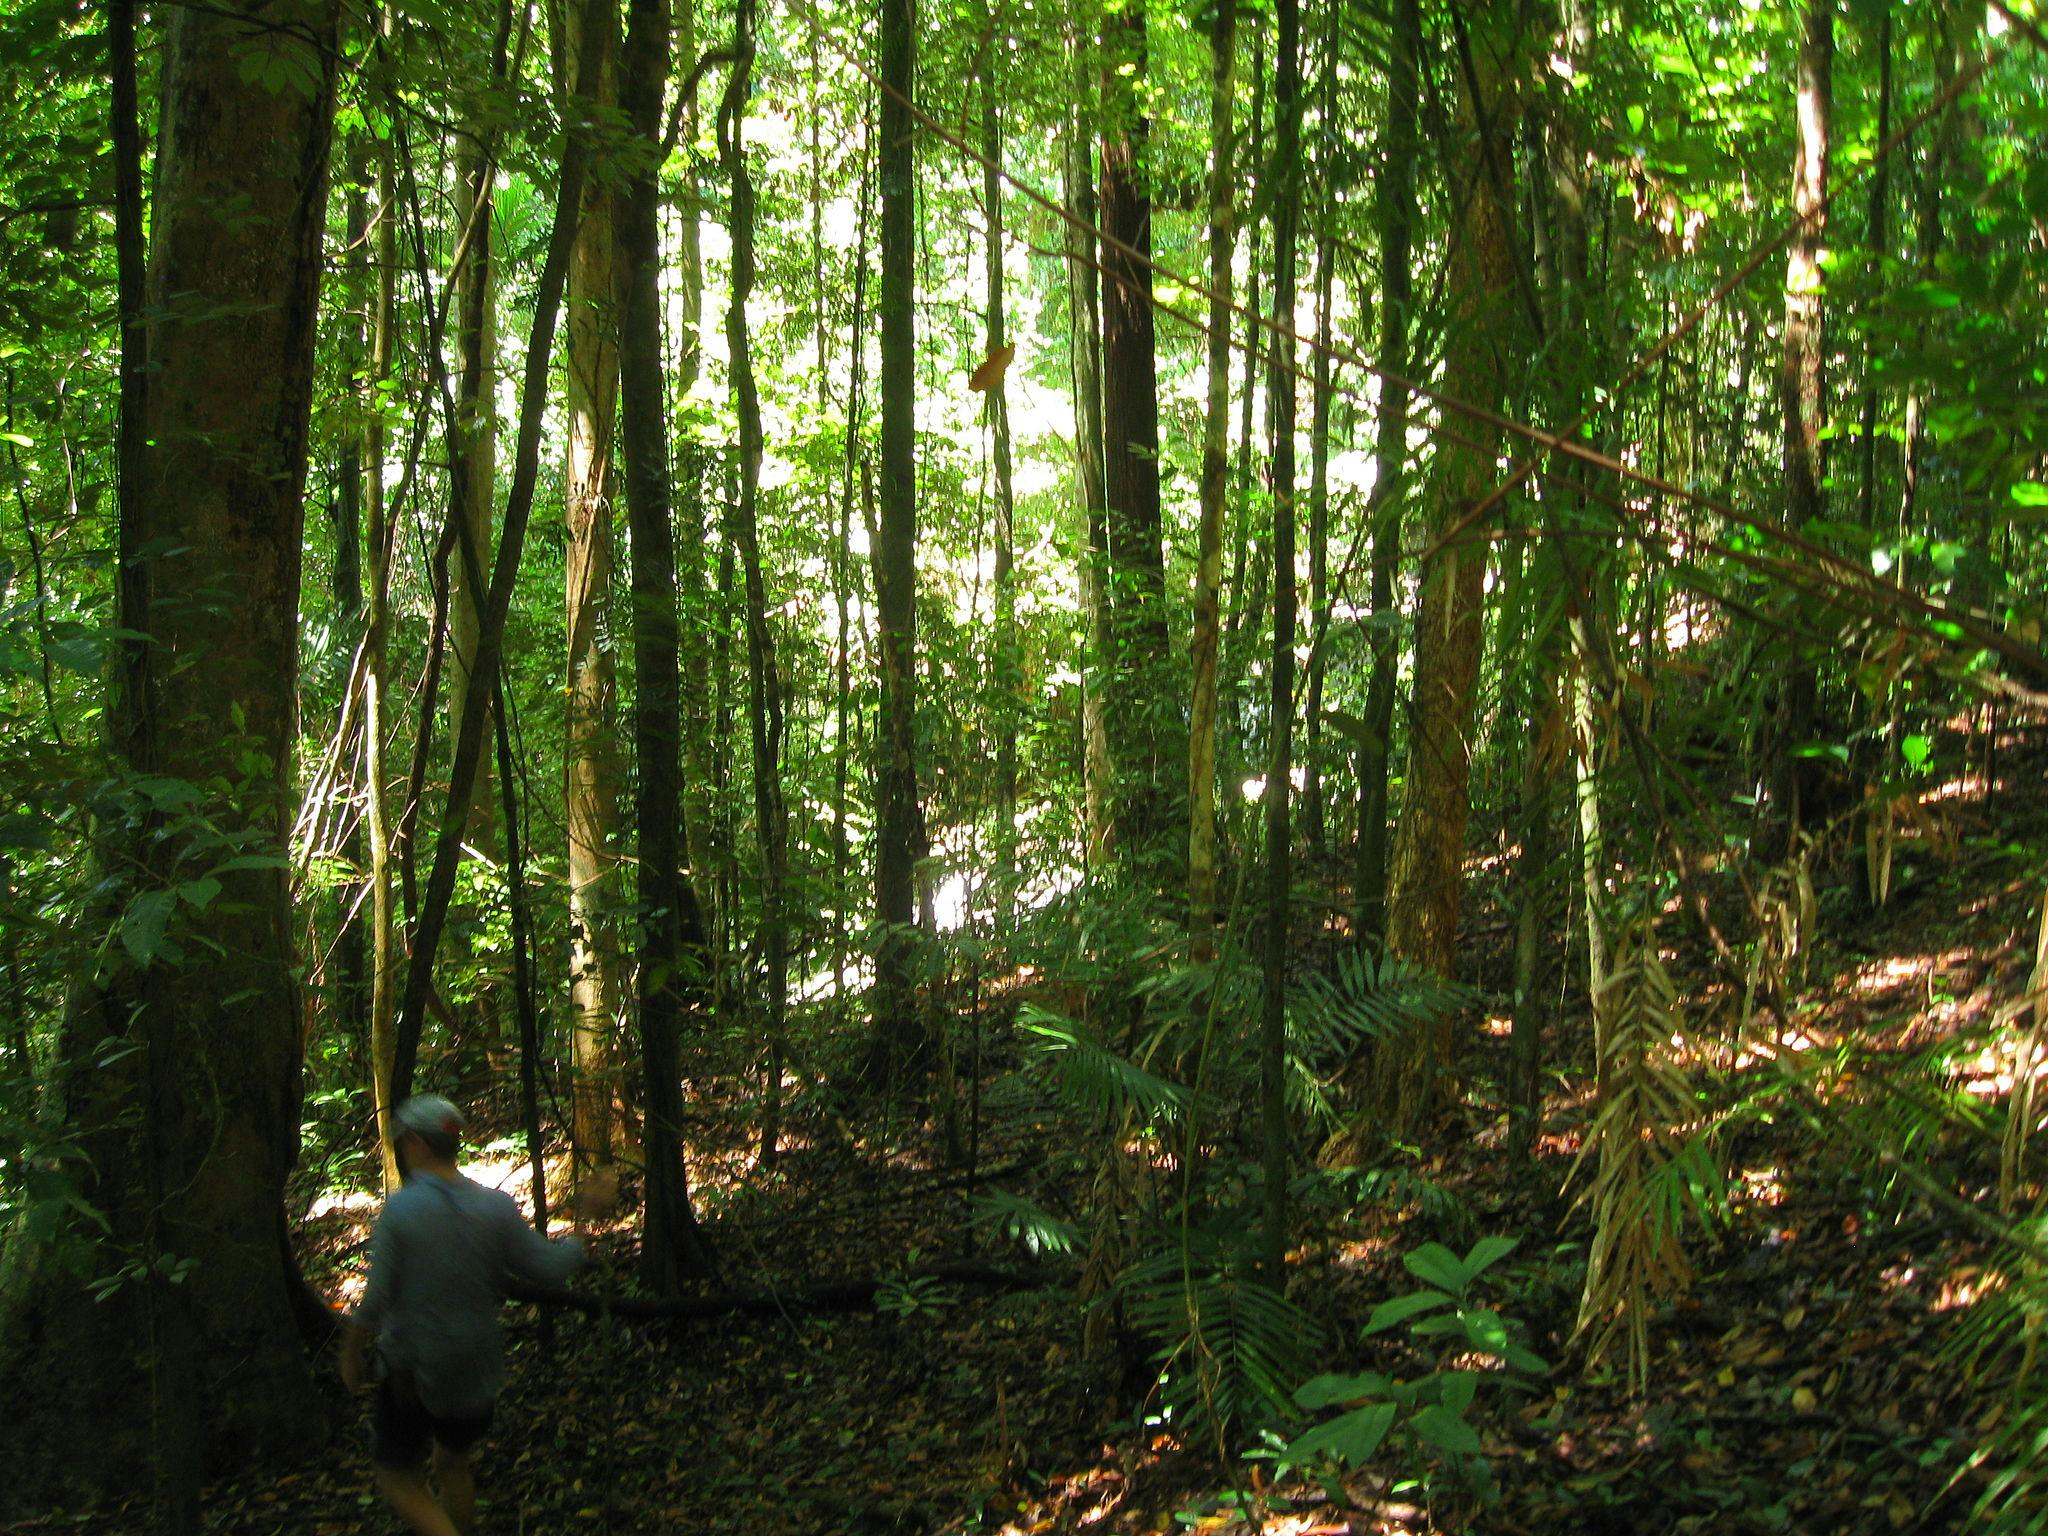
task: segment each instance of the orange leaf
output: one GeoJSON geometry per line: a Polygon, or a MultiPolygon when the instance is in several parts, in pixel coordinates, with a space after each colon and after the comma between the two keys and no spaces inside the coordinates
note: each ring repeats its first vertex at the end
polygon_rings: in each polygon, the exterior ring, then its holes
{"type": "Polygon", "coordinates": [[[969,391],[977,393],[986,392],[1002,381],[1016,350],[1014,344],[991,349],[984,360],[974,371],[969,381],[969,391]]]}

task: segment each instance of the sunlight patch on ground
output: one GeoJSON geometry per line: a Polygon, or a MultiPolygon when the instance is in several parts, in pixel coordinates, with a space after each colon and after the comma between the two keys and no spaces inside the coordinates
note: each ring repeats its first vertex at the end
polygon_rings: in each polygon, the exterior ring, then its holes
{"type": "Polygon", "coordinates": [[[1745,1198],[1757,1204],[1774,1207],[1784,1204],[1786,1192],[1779,1169],[1775,1166],[1743,1169],[1740,1178],[1745,1198]]]}
{"type": "Polygon", "coordinates": [[[1481,1030],[1489,1036],[1497,1038],[1510,1038],[1513,1032],[1513,1022],[1511,1017],[1506,1015],[1490,1015],[1482,1021],[1481,1030]]]}
{"type": "Polygon", "coordinates": [[[1332,1262],[1335,1268],[1353,1270],[1376,1267],[1393,1246],[1391,1238],[1376,1236],[1342,1242],[1332,1251],[1332,1262]]]}
{"type": "Polygon", "coordinates": [[[1989,1273],[1972,1268],[1960,1268],[1950,1272],[1943,1280],[1936,1296],[1929,1304],[1933,1312],[1945,1312],[1969,1307],[1983,1297],[2003,1289],[2006,1277],[1994,1271],[1989,1273]]]}
{"type": "Polygon", "coordinates": [[[1894,956],[1859,968],[1852,984],[1855,993],[1865,997],[1889,995],[1929,975],[1937,958],[1931,954],[1894,956]]]}

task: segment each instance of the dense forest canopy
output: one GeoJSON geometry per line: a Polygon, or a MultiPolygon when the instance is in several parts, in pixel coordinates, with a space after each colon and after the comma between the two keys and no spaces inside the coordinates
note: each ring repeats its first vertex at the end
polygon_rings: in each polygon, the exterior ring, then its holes
{"type": "MultiPolygon", "coordinates": [[[[1706,6],[1491,0],[915,1],[233,0],[202,6],[0,0],[0,1372],[18,1388],[0,1514],[40,1522],[81,1496],[106,1529],[256,1529],[247,1500],[282,1468],[326,1467],[285,1502],[328,1520],[340,1399],[318,1367],[356,1287],[373,1197],[396,1188],[392,1108],[430,1089],[470,1105],[477,1153],[545,1233],[566,1192],[603,1219],[596,1279],[521,1324],[519,1351],[661,1398],[720,1368],[749,1383],[718,1447],[783,1424],[749,1488],[790,1529],[1483,1529],[1843,1529],[2048,1528],[2036,1330],[2048,1299],[2039,1129],[2048,1022],[2048,25],[2034,0],[1718,0],[1706,6]],[[847,1402],[922,1403],[931,1439],[799,1471],[803,1407],[775,1395],[822,1351],[847,1402]],[[701,1359],[676,1341],[721,1317],[749,1319],[701,1359]],[[1873,1337],[1927,1370],[1876,1375],[1873,1337]]],[[[723,1450],[668,1454],[650,1409],[604,1441],[609,1529],[710,1528],[723,1450]]],[[[523,1494],[542,1523],[589,1513],[582,1481],[523,1494]]]]}

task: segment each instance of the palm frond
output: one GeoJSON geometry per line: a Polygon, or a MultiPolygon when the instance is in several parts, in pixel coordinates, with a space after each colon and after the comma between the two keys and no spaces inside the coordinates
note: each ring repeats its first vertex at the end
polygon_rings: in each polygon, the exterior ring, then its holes
{"type": "Polygon", "coordinates": [[[1638,1396],[1646,1389],[1649,1364],[1647,1321],[1651,1300],[1680,1292],[1692,1274],[1682,1239],[1686,1224],[1709,1217],[1720,1203],[1720,1176],[1706,1145],[1713,1126],[1701,1118],[1697,1094],[1669,1054],[1669,1042],[1684,1031],[1676,991],[1658,956],[1654,924],[1647,916],[1618,952],[1613,972],[1595,1001],[1596,1031],[1601,1043],[1601,1103],[1579,1157],[1596,1159],[1596,1171],[1589,1191],[1595,1230],[1576,1332],[1589,1339],[1588,1360],[1599,1360],[1620,1338],[1626,1342],[1626,1378],[1638,1396]]]}
{"type": "Polygon", "coordinates": [[[976,1195],[972,1202],[972,1218],[977,1225],[994,1228],[1008,1238],[1022,1243],[1032,1253],[1073,1254],[1080,1243],[1080,1231],[1074,1224],[1057,1217],[1022,1197],[1003,1190],[989,1190],[976,1195]]]}

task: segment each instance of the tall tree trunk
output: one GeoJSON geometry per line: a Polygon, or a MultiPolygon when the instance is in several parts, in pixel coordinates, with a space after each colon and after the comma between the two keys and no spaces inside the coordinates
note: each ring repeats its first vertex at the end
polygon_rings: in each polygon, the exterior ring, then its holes
{"type": "MultiPolygon", "coordinates": [[[[387,730],[384,706],[388,691],[392,561],[395,532],[385,493],[386,434],[382,412],[372,412],[364,431],[364,508],[370,572],[364,670],[364,776],[370,851],[371,957],[370,1076],[379,1157],[386,1192],[397,1189],[399,1180],[391,1121],[398,979],[392,860],[392,821],[388,811],[387,730]]],[[[371,323],[370,388],[379,392],[391,375],[396,315],[396,224],[394,147],[388,139],[377,150],[375,297],[371,323]]],[[[388,8],[379,15],[379,26],[388,38],[394,15],[388,8]]]]}
{"type": "MultiPolygon", "coordinates": [[[[569,915],[569,988],[572,1040],[572,1145],[579,1188],[614,1161],[614,1096],[618,1069],[613,1034],[617,998],[616,861],[612,848],[620,777],[613,657],[607,635],[615,564],[613,443],[619,374],[612,189],[594,178],[585,188],[568,282],[566,323],[567,441],[564,500],[567,541],[564,558],[568,676],[564,783],[569,915]]],[[[589,60],[595,76],[564,82],[585,110],[601,111],[616,104],[617,11],[611,0],[575,0],[567,9],[566,58],[589,60]]]]}
{"type": "Polygon", "coordinates": [[[1417,150],[1418,62],[1421,46],[1420,0],[1394,0],[1382,169],[1375,185],[1375,214],[1380,242],[1379,394],[1371,516],[1373,544],[1369,570],[1371,671],[1365,710],[1365,733],[1358,752],[1359,822],[1355,887],[1355,924],[1362,943],[1378,942],[1385,933],[1388,776],[1398,666],[1400,624],[1394,588],[1402,520],[1410,400],[1405,387],[1392,381],[1407,373],[1412,233],[1415,216],[1414,163],[1417,150]]]}
{"type": "MultiPolygon", "coordinates": [[[[709,1254],[691,1208],[683,1139],[679,1035],[694,971],[702,966],[706,935],[693,884],[683,865],[685,841],[681,809],[679,640],[672,511],[662,376],[658,156],[649,152],[622,181],[617,204],[617,266],[620,325],[620,408],[630,533],[635,669],[636,820],[639,834],[640,1024],[646,1102],[642,1282],[658,1295],[674,1294],[682,1277],[709,1270],[709,1254]]],[[[645,151],[660,141],[662,98],[669,67],[669,14],[664,0],[632,0],[620,68],[620,106],[645,151]]]]}
{"type": "MultiPolygon", "coordinates": [[[[995,474],[994,587],[995,623],[990,730],[995,744],[995,906],[998,932],[1009,932],[1017,882],[1016,811],[1018,784],[1017,738],[1022,722],[1021,676],[1014,569],[1014,506],[1012,448],[1006,384],[1000,366],[986,394],[995,474]]],[[[998,101],[999,69],[1003,53],[999,38],[982,92],[987,313],[986,345],[989,358],[1000,357],[1008,344],[1004,278],[1004,218],[1000,169],[1003,149],[998,101]]]]}
{"type": "MultiPolygon", "coordinates": [[[[493,191],[491,158],[484,152],[484,129],[474,120],[456,131],[454,228],[472,231],[455,279],[455,305],[458,318],[454,336],[459,438],[449,446],[464,462],[456,487],[462,503],[450,511],[462,523],[457,537],[467,540],[479,577],[488,571],[493,548],[497,419],[495,405],[495,273],[492,256],[493,191]]],[[[471,582],[466,552],[452,563],[449,582],[447,715],[452,741],[473,686],[491,693],[492,679],[474,672],[485,592],[471,582]]],[[[480,753],[470,783],[457,791],[465,797],[472,830],[493,840],[488,757],[480,753]]]]}
{"type": "MultiPolygon", "coordinates": [[[[1327,153],[1317,158],[1324,193],[1316,242],[1316,338],[1312,366],[1311,471],[1309,497],[1309,630],[1320,641],[1311,646],[1305,689],[1302,756],[1304,833],[1309,849],[1319,857],[1327,851],[1323,781],[1322,722],[1328,646],[1319,639],[1327,634],[1330,621],[1328,554],[1328,469],[1332,395],[1333,292],[1337,203],[1327,153]]],[[[1328,13],[1318,138],[1326,150],[1339,141],[1337,77],[1341,47],[1341,8],[1332,6],[1328,13]]]]}
{"type": "MultiPolygon", "coordinates": [[[[549,394],[552,351],[577,224],[581,187],[590,151],[586,127],[579,125],[566,138],[547,250],[536,289],[521,390],[517,438],[500,539],[480,620],[472,676],[493,677],[502,657],[505,621],[518,571],[538,476],[540,439],[549,394]]],[[[486,746],[489,689],[470,688],[452,748],[449,798],[436,841],[433,863],[417,909],[411,957],[397,1019],[392,1080],[399,1099],[409,1094],[441,935],[445,929],[468,824],[469,799],[456,787],[473,782],[477,763],[486,746]]]]}
{"type": "Polygon", "coordinates": [[[1179,738],[1165,603],[1158,448],[1157,378],[1152,304],[1149,124],[1137,92],[1148,66],[1144,9],[1133,5],[1114,14],[1104,27],[1105,133],[1101,148],[1100,215],[1106,240],[1102,252],[1102,403],[1110,629],[1106,696],[1109,742],[1116,779],[1113,796],[1118,856],[1150,887],[1167,887],[1150,866],[1179,862],[1167,841],[1186,752],[1179,738]]]}
{"type": "Polygon", "coordinates": [[[879,318],[881,347],[881,491],[875,563],[883,717],[877,773],[877,936],[872,1041],[867,1077],[885,1087],[897,1086],[921,1069],[928,1045],[913,990],[915,864],[922,841],[915,758],[916,666],[916,501],[914,277],[916,177],[911,105],[915,88],[914,0],[883,0],[880,21],[879,177],[881,189],[879,318]]]}
{"type": "Polygon", "coordinates": [[[70,1127],[83,1154],[63,1171],[109,1226],[91,1250],[111,1293],[98,1300],[67,1267],[28,1256],[0,1316],[0,1371],[15,1401],[41,1405],[14,1425],[0,1453],[0,1512],[9,1512],[66,1478],[133,1495],[139,1470],[158,1465],[160,1529],[196,1532],[198,1483],[207,1469],[309,1453],[327,1429],[289,1301],[295,1277],[281,1213],[299,1136],[301,1023],[284,839],[290,821],[303,511],[338,8],[319,3],[176,10],[162,23],[159,124],[148,271],[144,274],[133,7],[118,3],[110,12],[121,348],[118,625],[123,635],[108,705],[109,749],[138,794],[129,818],[111,818],[99,858],[119,943],[65,1018],[46,1107],[70,1127]],[[305,89],[267,90],[247,69],[287,17],[304,41],[305,89]],[[218,828],[247,830],[246,850],[275,860],[222,860],[218,828]],[[147,795],[146,785],[185,784],[196,800],[147,795]]]}
{"type": "MultiPolygon", "coordinates": [[[[1809,0],[1804,13],[1796,77],[1796,139],[1791,205],[1799,224],[1788,246],[1783,354],[1779,383],[1784,491],[1789,525],[1798,530],[1823,518],[1825,466],[1820,434],[1824,417],[1823,276],[1820,261],[1825,236],[1830,124],[1832,112],[1833,0],[1809,0]]],[[[1818,671],[1812,658],[1797,656],[1783,688],[1775,746],[1774,783],[1784,856],[1794,852],[1819,784],[1819,759],[1798,753],[1817,727],[1818,671]]]]}
{"type": "Polygon", "coordinates": [[[1091,861],[1107,853],[1113,836],[1113,763],[1110,755],[1105,694],[1110,646],[1107,538],[1104,494],[1098,253],[1092,232],[1096,221],[1090,105],[1095,97],[1086,47],[1077,40],[1075,51],[1075,111],[1063,153],[1063,197],[1079,223],[1067,229],[1067,273],[1070,353],[1075,407],[1075,501],[1079,516],[1079,582],[1086,625],[1087,659],[1083,667],[1082,746],[1087,851],[1091,861]]]}
{"type": "Polygon", "coordinates": [[[1216,752],[1222,551],[1228,472],[1229,392],[1232,303],[1235,48],[1236,0],[1218,0],[1211,21],[1211,176],[1209,194],[1210,297],[1207,395],[1200,493],[1200,525],[1194,601],[1189,769],[1189,882],[1191,954],[1198,964],[1213,958],[1218,876],[1216,821],[1216,752]]]}
{"type": "MultiPolygon", "coordinates": [[[[1263,1012],[1259,1051],[1262,1140],[1263,1226],[1261,1265],[1267,1283],[1277,1288],[1283,1284],[1287,1229],[1288,1128],[1285,1098],[1285,1000],[1291,917],[1291,793],[1294,655],[1297,624],[1295,570],[1295,349],[1290,335],[1274,335],[1268,384],[1274,414],[1273,511],[1273,626],[1270,668],[1270,756],[1265,788],[1267,877],[1265,909],[1266,941],[1263,1012]]],[[[1284,326],[1293,314],[1296,294],[1296,246],[1301,202],[1299,17],[1297,0],[1278,0],[1274,225],[1274,308],[1284,326]]]]}
{"type": "MultiPolygon", "coordinates": [[[[348,779],[355,732],[354,707],[359,685],[349,644],[360,634],[364,622],[363,559],[363,441],[360,433],[347,432],[340,446],[331,501],[334,556],[332,591],[342,644],[336,647],[335,679],[341,686],[336,745],[337,779],[348,779]]],[[[333,1016],[347,1039],[366,1051],[368,1009],[366,923],[362,913],[366,888],[361,875],[366,860],[362,819],[353,819],[343,845],[343,860],[351,875],[337,884],[333,1016]]],[[[364,318],[369,288],[369,214],[362,186],[362,156],[359,144],[350,155],[344,222],[344,304],[340,352],[344,379],[354,408],[361,409],[359,390],[367,360],[364,318]]]]}
{"type": "MultiPolygon", "coordinates": [[[[1482,528],[1435,553],[1423,578],[1416,642],[1414,697],[1403,806],[1392,853],[1387,948],[1440,974],[1454,972],[1468,803],[1470,717],[1480,660],[1482,586],[1487,554],[1482,528]]],[[[1447,286],[1449,321],[1442,389],[1445,396],[1497,410],[1523,351],[1513,227],[1519,38],[1513,13],[1500,7],[1474,15],[1469,37],[1459,27],[1459,141],[1473,146],[1446,166],[1461,213],[1447,286]]],[[[1384,1047],[1378,1054],[1379,1102],[1389,1129],[1413,1128],[1435,1111],[1442,1079],[1455,1064],[1455,1039],[1449,1019],[1384,1047]]],[[[1468,441],[1439,443],[1428,493],[1438,530],[1450,531],[1493,489],[1499,433],[1492,427],[1460,421],[1456,428],[1468,441]]]]}
{"type": "Polygon", "coordinates": [[[732,536],[743,571],[756,829],[761,859],[760,945],[767,971],[764,1019],[767,1082],[761,1126],[760,1161],[773,1164],[779,1127],[781,1046],[788,987],[787,814],[781,786],[784,710],[758,537],[759,478],[763,450],[761,418],[746,310],[755,279],[754,235],[755,195],[741,134],[755,48],[755,0],[737,0],[735,28],[736,62],[720,119],[720,145],[731,185],[732,274],[726,328],[735,413],[739,435],[739,494],[733,511],[732,536]]]}

